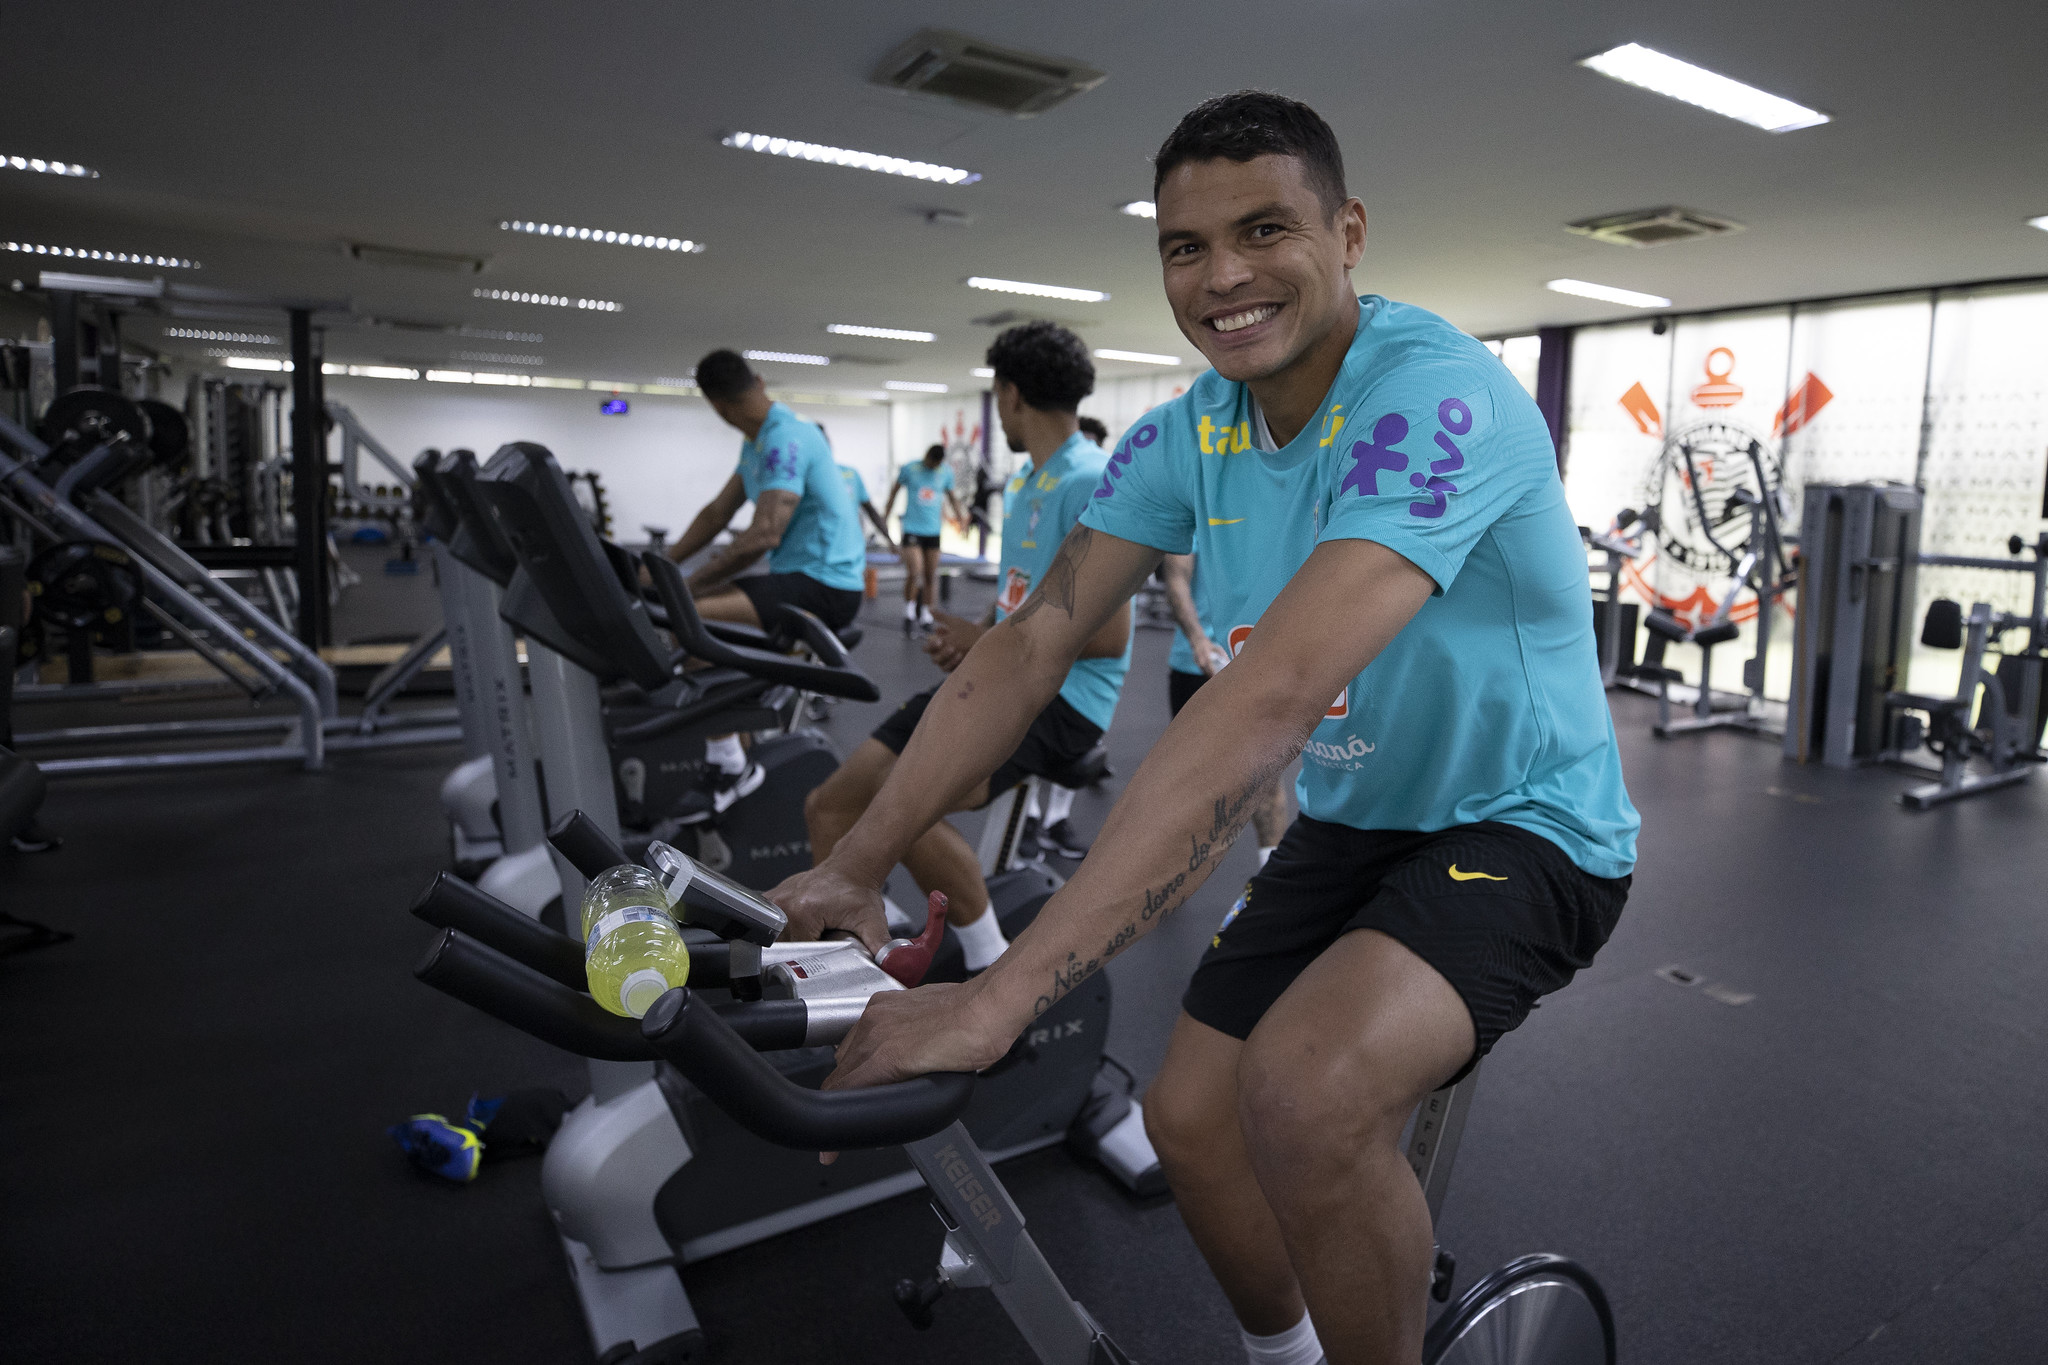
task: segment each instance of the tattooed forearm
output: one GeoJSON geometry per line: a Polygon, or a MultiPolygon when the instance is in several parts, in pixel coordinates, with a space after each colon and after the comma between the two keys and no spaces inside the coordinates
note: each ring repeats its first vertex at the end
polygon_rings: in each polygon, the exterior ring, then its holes
{"type": "Polygon", "coordinates": [[[1020,624],[1048,604],[1072,618],[1075,610],[1077,574],[1091,547],[1093,534],[1087,526],[1077,524],[1066,538],[1042,581],[1022,606],[1008,619],[1014,624],[1020,624]]]}
{"type": "Polygon", "coordinates": [[[1200,834],[1188,833],[1189,852],[1186,864],[1158,886],[1144,889],[1137,919],[1126,923],[1109,937],[1098,955],[1084,959],[1076,952],[1055,970],[1049,989],[1035,1000],[1033,1016],[1041,1015],[1134,942],[1152,923],[1184,905],[1250,820],[1252,806],[1263,785],[1263,777],[1236,792],[1216,796],[1208,829],[1200,834]]]}

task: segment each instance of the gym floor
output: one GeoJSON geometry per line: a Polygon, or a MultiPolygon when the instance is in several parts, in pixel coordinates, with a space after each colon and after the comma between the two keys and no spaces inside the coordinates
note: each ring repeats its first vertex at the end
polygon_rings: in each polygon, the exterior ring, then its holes
{"type": "MultiPolygon", "coordinates": [[[[2047,782],[1914,816],[1893,803],[1908,775],[1795,767],[1765,741],[1727,733],[1654,741],[1647,698],[1614,697],[1628,781],[1645,821],[1631,907],[1599,962],[1501,1045],[1484,1071],[1440,1234],[1460,1260],[1459,1287],[1512,1255],[1550,1249],[1582,1259],[1607,1285],[1629,1362],[1913,1362],[2037,1358],[2048,1327],[2040,1268],[2048,1259],[2048,1023],[2047,782]]],[[[417,1110],[458,1111],[471,1093],[547,1084],[580,1094],[583,1065],[409,980],[428,931],[404,912],[447,858],[435,794],[453,750],[344,754],[328,770],[120,776],[57,783],[44,816],[68,841],[59,854],[0,862],[4,908],[75,931],[75,943],[0,961],[0,1324],[0,1360],[588,1362],[591,1350],[538,1191],[538,1162],[505,1162],[460,1189],[412,1174],[382,1130],[417,1110]]],[[[717,1361],[1026,1361],[1023,1344],[986,1294],[949,1295],[927,1335],[910,1331],[888,1297],[895,1279],[929,1273],[939,1236],[922,1198],[913,1194],[686,1270],[717,1361]]],[[[1137,1360],[1241,1361],[1230,1318],[1169,1201],[1136,1206],[1107,1177],[1053,1149],[1002,1170],[1055,1268],[1137,1360]]],[[[1253,862],[1247,839],[1193,905],[1118,961],[1112,1053],[1146,1079],[1157,1069],[1184,977],[1253,862]]],[[[1092,832],[1165,723],[1165,632],[1143,631],[1110,744],[1118,779],[1076,801],[1076,823],[1092,832]]],[[[892,704],[934,676],[885,598],[857,655],[892,704]]],[[[824,728],[848,751],[885,709],[843,703],[824,728]]],[[[972,613],[987,591],[967,584],[954,607],[972,613]]]]}

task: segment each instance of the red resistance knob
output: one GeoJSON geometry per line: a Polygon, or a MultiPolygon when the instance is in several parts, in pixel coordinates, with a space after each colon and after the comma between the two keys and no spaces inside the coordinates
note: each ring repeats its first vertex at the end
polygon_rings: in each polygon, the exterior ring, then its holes
{"type": "Polygon", "coordinates": [[[940,944],[944,931],[948,901],[942,892],[934,891],[929,895],[927,923],[916,939],[892,938],[876,955],[876,962],[887,973],[907,988],[914,988],[921,983],[940,944]]]}

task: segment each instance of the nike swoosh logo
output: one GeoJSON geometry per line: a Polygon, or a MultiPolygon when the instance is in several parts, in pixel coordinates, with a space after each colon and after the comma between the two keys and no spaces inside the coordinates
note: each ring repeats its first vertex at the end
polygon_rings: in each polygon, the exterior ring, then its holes
{"type": "Polygon", "coordinates": [[[1492,875],[1481,872],[1461,872],[1456,865],[1452,864],[1447,870],[1452,880],[1465,881],[1480,879],[1502,882],[1508,881],[1506,877],[1492,875]]]}
{"type": "Polygon", "coordinates": [[[1247,519],[1243,518],[1231,519],[1221,519],[1210,517],[1207,524],[1213,527],[1240,523],[1247,519]]]}

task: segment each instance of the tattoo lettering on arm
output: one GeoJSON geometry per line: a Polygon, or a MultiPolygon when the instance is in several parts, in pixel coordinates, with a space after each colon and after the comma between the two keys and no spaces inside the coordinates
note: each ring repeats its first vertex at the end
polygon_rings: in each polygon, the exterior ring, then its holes
{"type": "Polygon", "coordinates": [[[1048,604],[1060,610],[1071,619],[1074,615],[1078,572],[1092,545],[1093,533],[1087,526],[1077,524],[1066,538],[1042,581],[1023,605],[1007,619],[1017,626],[1048,604]]]}
{"type": "Polygon", "coordinates": [[[1077,953],[1069,953],[1067,961],[1055,969],[1048,991],[1037,998],[1033,1007],[1033,1018],[1043,1014],[1135,941],[1145,927],[1183,905],[1212,864],[1230,848],[1251,817],[1253,804],[1261,796],[1265,779],[1263,775],[1236,791],[1214,797],[1211,820],[1205,832],[1188,832],[1190,851],[1186,866],[1157,887],[1145,889],[1137,918],[1113,932],[1097,955],[1084,959],[1077,953]]]}

